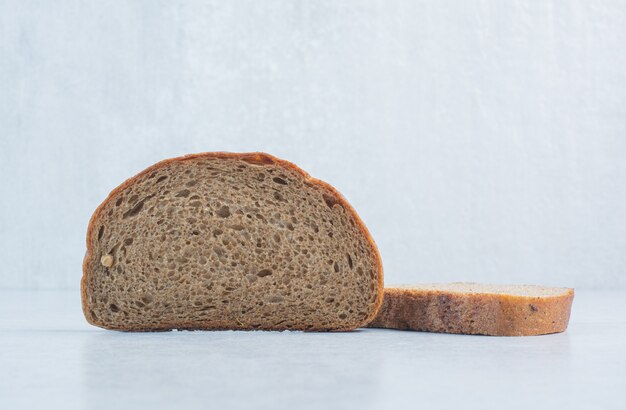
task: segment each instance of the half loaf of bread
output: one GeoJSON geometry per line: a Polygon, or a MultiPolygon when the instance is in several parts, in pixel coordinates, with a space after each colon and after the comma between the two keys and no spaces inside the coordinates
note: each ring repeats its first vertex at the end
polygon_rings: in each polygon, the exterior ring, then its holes
{"type": "Polygon", "coordinates": [[[310,176],[293,164],[266,154],[203,153],[166,160],[155,164],[117,187],[96,210],[89,223],[81,286],[84,315],[91,324],[109,329],[132,331],[149,331],[179,329],[246,329],[327,331],[354,329],[372,320],[382,302],[383,271],[380,257],[375,244],[363,223],[348,202],[331,186],[310,176]]]}
{"type": "Polygon", "coordinates": [[[562,332],[567,328],[574,294],[573,289],[523,285],[487,285],[472,283],[451,283],[447,284],[424,284],[385,288],[383,304],[378,314],[368,327],[415,330],[419,331],[502,336],[518,336],[537,335],[562,332]]]}

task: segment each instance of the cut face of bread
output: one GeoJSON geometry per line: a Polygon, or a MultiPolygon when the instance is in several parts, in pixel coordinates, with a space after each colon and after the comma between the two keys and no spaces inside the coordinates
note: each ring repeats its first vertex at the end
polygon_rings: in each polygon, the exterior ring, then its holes
{"type": "Polygon", "coordinates": [[[562,332],[567,328],[574,294],[573,289],[524,285],[488,285],[472,283],[450,283],[448,284],[430,284],[408,285],[385,288],[383,304],[378,314],[368,327],[415,330],[419,331],[504,336],[515,336],[536,335],[562,332]]]}
{"type": "Polygon", "coordinates": [[[186,329],[346,330],[357,328],[371,320],[382,302],[382,264],[374,242],[354,210],[336,190],[324,182],[314,179],[293,164],[262,153],[244,154],[206,153],[165,160],[147,169],[116,188],[94,213],[87,232],[87,251],[83,266],[82,291],[84,315],[91,324],[109,329],[140,331],[186,329]]]}

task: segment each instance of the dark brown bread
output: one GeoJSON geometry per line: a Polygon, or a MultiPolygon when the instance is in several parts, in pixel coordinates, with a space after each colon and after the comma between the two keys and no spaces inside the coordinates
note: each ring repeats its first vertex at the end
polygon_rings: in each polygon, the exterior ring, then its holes
{"type": "Polygon", "coordinates": [[[425,284],[409,286],[385,288],[383,304],[378,314],[368,327],[414,330],[432,332],[491,335],[496,336],[518,336],[537,335],[562,332],[567,328],[574,294],[573,289],[522,285],[501,286],[470,283],[452,283],[448,284],[425,284]]]}
{"type": "Polygon", "coordinates": [[[379,253],[367,229],[351,206],[333,187],[310,176],[295,165],[266,154],[203,153],[166,160],[155,164],[114,189],[94,213],[89,224],[81,287],[84,313],[90,323],[103,328],[132,331],[182,329],[351,330],[371,321],[382,302],[383,271],[379,253]]]}

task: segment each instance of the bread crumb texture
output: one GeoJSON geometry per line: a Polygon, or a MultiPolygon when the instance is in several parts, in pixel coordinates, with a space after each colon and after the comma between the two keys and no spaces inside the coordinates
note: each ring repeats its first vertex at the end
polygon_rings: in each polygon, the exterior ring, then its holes
{"type": "Polygon", "coordinates": [[[117,187],[95,212],[89,225],[82,283],[83,309],[87,320],[94,325],[110,329],[139,331],[189,329],[345,330],[357,328],[371,320],[382,302],[382,264],[374,242],[354,210],[334,188],[309,176],[294,165],[266,154],[204,153],[162,161],[117,187]]]}

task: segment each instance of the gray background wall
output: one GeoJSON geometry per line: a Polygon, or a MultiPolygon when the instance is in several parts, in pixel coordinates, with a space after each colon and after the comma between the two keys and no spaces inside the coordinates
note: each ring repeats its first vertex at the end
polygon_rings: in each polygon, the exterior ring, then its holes
{"type": "Polygon", "coordinates": [[[0,0],[0,288],[78,288],[86,227],[92,211],[119,182],[162,158],[198,151],[266,151],[294,162],[343,191],[368,225],[383,254],[387,283],[465,280],[610,288],[626,286],[626,2],[622,1],[214,1],[24,1],[0,0]]]}

